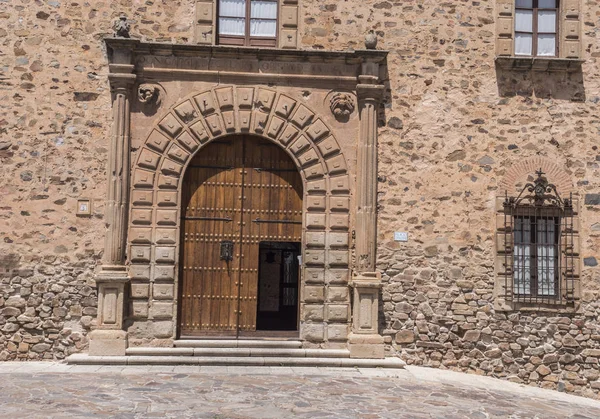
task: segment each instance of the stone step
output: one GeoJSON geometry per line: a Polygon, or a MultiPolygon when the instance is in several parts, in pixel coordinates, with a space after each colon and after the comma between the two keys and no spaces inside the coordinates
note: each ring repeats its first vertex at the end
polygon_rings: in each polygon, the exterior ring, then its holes
{"type": "Polygon", "coordinates": [[[405,362],[398,358],[372,359],[332,358],[300,357],[213,357],[191,356],[90,356],[86,354],[76,354],[67,357],[67,363],[71,365],[185,365],[208,366],[279,366],[302,367],[332,367],[385,368],[404,368],[405,362]]]}
{"type": "Polygon", "coordinates": [[[197,340],[176,340],[174,344],[176,348],[266,348],[295,349],[302,348],[302,342],[298,340],[251,340],[241,339],[237,340],[233,339],[199,339],[197,340]]]}
{"type": "Polygon", "coordinates": [[[268,357],[313,358],[350,358],[350,352],[345,349],[293,349],[273,347],[271,348],[243,348],[189,348],[185,347],[167,348],[136,347],[132,348],[128,348],[126,354],[130,356],[189,356],[212,357],[268,357]]]}

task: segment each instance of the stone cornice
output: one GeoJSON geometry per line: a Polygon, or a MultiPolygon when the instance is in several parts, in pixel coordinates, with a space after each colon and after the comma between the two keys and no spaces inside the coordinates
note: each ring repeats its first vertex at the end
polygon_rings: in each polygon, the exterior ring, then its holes
{"type": "Polygon", "coordinates": [[[381,63],[386,60],[389,51],[373,50],[339,51],[309,50],[299,50],[264,48],[225,46],[215,46],[144,42],[135,39],[117,38],[105,38],[105,42],[108,48],[114,50],[130,50],[134,55],[143,54],[158,55],[162,56],[169,55],[180,57],[223,58],[278,61],[285,62],[305,62],[342,64],[381,63]]]}

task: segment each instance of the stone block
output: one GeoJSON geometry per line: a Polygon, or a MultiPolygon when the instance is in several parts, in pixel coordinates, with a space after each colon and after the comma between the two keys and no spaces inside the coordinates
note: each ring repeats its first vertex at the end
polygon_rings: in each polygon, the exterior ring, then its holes
{"type": "Polygon", "coordinates": [[[330,285],[348,285],[349,273],[348,269],[328,269],[325,276],[326,283],[330,285]]]}
{"type": "Polygon", "coordinates": [[[307,303],[322,303],[324,300],[324,286],[304,285],[303,301],[307,303]]]}
{"type": "Polygon", "coordinates": [[[328,286],[327,289],[327,302],[349,302],[349,288],[346,286],[328,286]]]}
{"type": "Polygon", "coordinates": [[[153,130],[146,143],[149,147],[161,153],[163,153],[170,142],[170,139],[163,134],[157,130],[153,130]]]}
{"type": "Polygon", "coordinates": [[[324,339],[324,325],[321,323],[303,323],[301,326],[301,338],[311,342],[322,342],[324,339]]]}
{"type": "Polygon", "coordinates": [[[323,269],[315,268],[306,268],[304,272],[304,279],[307,284],[324,284],[325,272],[323,269]]]}
{"type": "Polygon", "coordinates": [[[379,335],[361,335],[349,334],[348,343],[351,358],[381,359],[385,358],[384,338],[379,335]]]}
{"type": "Polygon", "coordinates": [[[153,296],[154,298],[159,300],[166,299],[173,299],[174,295],[174,285],[172,284],[154,284],[153,287],[153,296]]]}
{"type": "Polygon", "coordinates": [[[303,307],[303,320],[313,322],[322,322],[324,319],[324,306],[316,304],[304,304],[303,307]]]}
{"type": "Polygon", "coordinates": [[[345,341],[348,339],[349,327],[347,324],[329,324],[327,327],[327,340],[332,341],[345,341]]]}
{"type": "Polygon", "coordinates": [[[154,337],[159,338],[170,338],[174,336],[174,325],[172,321],[158,321],[151,324],[150,330],[154,337]]]}
{"type": "Polygon", "coordinates": [[[280,136],[279,140],[282,144],[287,146],[289,144],[296,138],[299,132],[297,128],[296,128],[291,124],[287,124],[287,125],[283,131],[282,135],[280,136]]]}
{"type": "Polygon", "coordinates": [[[149,314],[149,310],[148,303],[147,301],[132,301],[131,304],[131,314],[132,318],[137,319],[144,319],[148,318],[149,314]]]}
{"type": "Polygon", "coordinates": [[[349,305],[328,304],[326,312],[327,312],[327,322],[348,322],[350,313],[349,305]]]}
{"type": "Polygon", "coordinates": [[[88,335],[89,339],[89,350],[88,352],[90,356],[125,356],[127,347],[127,332],[120,330],[94,330],[88,335]]]}
{"type": "Polygon", "coordinates": [[[173,312],[174,304],[170,302],[153,302],[151,305],[149,314],[152,318],[157,319],[169,319],[173,317],[173,312]]]}
{"type": "Polygon", "coordinates": [[[131,286],[131,297],[135,299],[147,299],[149,296],[149,284],[145,283],[133,283],[132,281],[131,286]]]}

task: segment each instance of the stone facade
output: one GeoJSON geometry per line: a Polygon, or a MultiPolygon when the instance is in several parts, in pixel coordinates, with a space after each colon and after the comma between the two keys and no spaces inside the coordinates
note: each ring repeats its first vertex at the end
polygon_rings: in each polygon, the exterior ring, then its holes
{"type": "MultiPolygon", "coordinates": [[[[566,2],[579,13],[565,11],[563,19],[572,21],[561,40],[582,46],[562,62],[521,62],[509,58],[496,61],[501,41],[508,39],[500,21],[510,16],[500,10],[504,0],[463,3],[368,1],[325,2],[285,0],[285,6],[298,11],[297,24],[281,21],[288,31],[295,33],[299,50],[362,50],[366,33],[373,28],[379,39],[378,49],[390,51],[379,78],[386,86],[378,116],[377,272],[381,275],[380,328],[388,355],[397,354],[409,363],[469,371],[596,397],[600,384],[599,275],[596,257],[600,242],[600,154],[598,150],[600,85],[598,29],[600,22],[600,5],[595,1],[566,2]],[[569,185],[579,201],[580,304],[573,312],[554,310],[499,310],[496,304],[496,198],[519,181],[510,170],[524,161],[543,157],[562,169],[554,183],[569,185]],[[408,232],[409,242],[394,242],[395,231],[408,232]]],[[[215,18],[198,14],[197,1],[163,2],[38,2],[16,0],[0,3],[0,87],[2,95],[0,114],[0,359],[60,359],[70,353],[87,350],[89,329],[98,327],[96,276],[101,265],[108,266],[104,243],[106,218],[107,178],[114,110],[104,38],[113,35],[113,23],[122,11],[130,17],[132,36],[150,42],[193,44],[215,18]],[[78,199],[92,202],[92,215],[77,215],[78,199]]],[[[203,80],[188,89],[175,81],[156,85],[156,91],[141,91],[143,99],[158,93],[162,111],[147,113],[136,97],[132,118],[132,164],[136,165],[152,128],[187,98],[213,89],[218,82],[203,80]]],[[[364,171],[355,169],[361,162],[372,169],[360,155],[358,137],[362,128],[357,107],[348,121],[338,120],[325,100],[332,86],[310,88],[316,115],[328,115],[325,124],[343,148],[353,186],[364,171]]],[[[355,269],[371,264],[369,243],[357,244],[348,262],[355,269]]],[[[166,345],[173,336],[172,321],[159,314],[155,327],[166,345]]],[[[142,344],[154,340],[145,330],[135,331],[137,319],[125,318],[132,337],[142,344]]],[[[366,211],[350,220],[350,232],[360,221],[369,232],[372,212],[366,211]]],[[[281,94],[282,80],[249,82],[281,94]]],[[[285,93],[296,101],[304,100],[306,88],[298,84],[285,93]]],[[[358,199],[371,199],[357,188],[350,193],[353,207],[358,199]]],[[[342,93],[360,97],[356,81],[342,93]]],[[[322,76],[351,76],[329,68],[322,76]]],[[[231,80],[219,83],[226,87],[237,84],[231,80]]],[[[151,301],[143,295],[131,301],[151,301]]],[[[350,108],[342,103],[340,113],[350,108]]]]}

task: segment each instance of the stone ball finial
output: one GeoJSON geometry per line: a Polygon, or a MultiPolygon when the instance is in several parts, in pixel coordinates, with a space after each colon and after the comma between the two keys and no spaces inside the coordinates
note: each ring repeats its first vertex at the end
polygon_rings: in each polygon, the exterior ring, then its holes
{"type": "Polygon", "coordinates": [[[121,15],[114,25],[115,35],[115,37],[126,38],[130,38],[130,31],[131,27],[126,16],[125,15],[121,15]]]}
{"type": "Polygon", "coordinates": [[[370,30],[368,34],[366,35],[365,40],[365,45],[366,49],[371,50],[372,50],[376,49],[378,40],[377,36],[374,31],[375,30],[370,30]]]}

